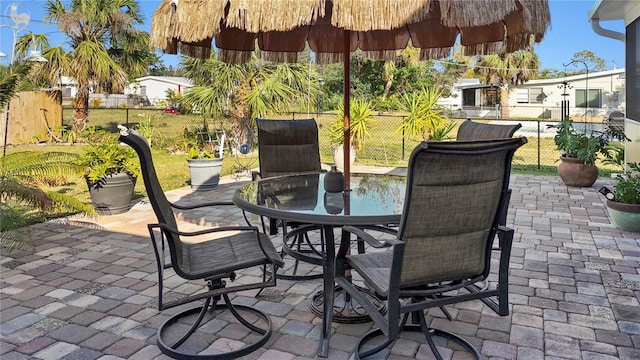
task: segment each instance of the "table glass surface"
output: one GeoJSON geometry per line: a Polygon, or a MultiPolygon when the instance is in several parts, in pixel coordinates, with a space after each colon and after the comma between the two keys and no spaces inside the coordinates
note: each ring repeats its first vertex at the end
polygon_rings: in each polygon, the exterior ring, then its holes
{"type": "Polygon", "coordinates": [[[240,207],[253,212],[293,220],[308,220],[308,216],[319,222],[357,223],[373,218],[397,217],[401,214],[405,195],[406,177],[390,175],[370,174],[351,174],[350,182],[352,190],[338,193],[329,193],[324,191],[324,179],[325,173],[277,177],[265,179],[247,184],[240,188],[234,196],[234,202],[240,207]]]}

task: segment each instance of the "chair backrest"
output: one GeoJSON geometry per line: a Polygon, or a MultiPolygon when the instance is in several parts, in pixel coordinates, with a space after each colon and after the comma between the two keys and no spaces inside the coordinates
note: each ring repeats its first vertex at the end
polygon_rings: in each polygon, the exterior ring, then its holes
{"type": "Polygon", "coordinates": [[[490,253],[498,222],[498,216],[504,203],[503,199],[507,194],[512,156],[516,149],[526,143],[526,138],[467,142],[422,142],[413,152],[409,160],[406,195],[398,236],[405,244],[404,257],[400,279],[402,288],[435,283],[441,281],[487,277],[490,269],[490,253]]]}
{"type": "Polygon", "coordinates": [[[520,123],[513,125],[490,124],[474,122],[467,118],[460,126],[458,130],[456,139],[459,141],[468,141],[483,140],[500,139],[511,138],[518,129],[522,126],[520,123]]]}
{"type": "MultiPolygon", "coordinates": [[[[120,141],[132,147],[136,152],[139,158],[143,180],[148,197],[159,224],[165,224],[172,228],[177,229],[177,223],[170,203],[166,197],[159,182],[152,159],[150,148],[146,139],[134,130],[121,130],[120,141]]],[[[164,232],[169,244],[170,250],[172,254],[172,262],[178,267],[182,269],[182,243],[178,235],[168,232],[164,232]]]]}
{"type": "Polygon", "coordinates": [[[279,120],[257,119],[260,176],[264,178],[278,176],[321,171],[321,167],[318,137],[318,127],[314,119],[289,120],[279,120]]]}

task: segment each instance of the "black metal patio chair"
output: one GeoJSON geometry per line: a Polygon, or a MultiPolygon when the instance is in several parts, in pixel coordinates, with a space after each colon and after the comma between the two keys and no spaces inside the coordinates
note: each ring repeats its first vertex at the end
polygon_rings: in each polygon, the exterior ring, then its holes
{"type": "Polygon", "coordinates": [[[336,262],[336,282],[359,302],[378,327],[362,336],[354,351],[357,359],[377,353],[397,340],[401,331],[421,331],[437,359],[441,359],[433,338],[442,337],[460,345],[478,359],[481,355],[469,341],[453,333],[429,327],[425,315],[426,309],[478,299],[502,317],[508,314],[508,278],[509,262],[514,230],[499,225],[499,218],[508,190],[511,162],[515,150],[526,143],[526,138],[468,142],[423,142],[413,152],[409,160],[407,186],[403,211],[396,238],[379,241],[366,231],[352,227],[343,228],[376,248],[388,248],[348,255],[348,241],[341,243],[336,262]],[[381,298],[387,300],[387,313],[382,315],[351,281],[349,274],[358,275],[369,289],[381,298]],[[498,256],[497,285],[489,283],[492,255],[498,256]],[[492,245],[497,233],[504,233],[502,246],[496,251],[492,245]]]}
{"type": "MultiPolygon", "coordinates": [[[[482,140],[503,139],[512,138],[516,131],[522,127],[522,124],[490,124],[477,122],[467,119],[459,126],[457,134],[456,141],[473,141],[482,140]]],[[[510,188],[504,201],[505,201],[506,206],[503,207],[499,219],[499,224],[506,227],[506,223],[511,194],[511,190],[510,188]]],[[[498,233],[499,245],[502,243],[501,233],[498,233]]]]}
{"type": "MultiPolygon", "coordinates": [[[[284,265],[270,238],[256,227],[246,226],[225,226],[190,232],[180,231],[174,215],[174,209],[186,211],[234,204],[221,201],[189,206],[179,206],[168,201],[157,178],[149,146],[144,137],[119,125],[121,132],[120,141],[132,147],[138,153],[145,187],[158,223],[148,225],[157,263],[159,292],[158,307],[160,311],[204,299],[204,305],[177,312],[162,324],[157,331],[157,343],[163,353],[176,359],[231,359],[246,355],[264,345],[271,336],[271,321],[266,314],[250,306],[233,304],[228,295],[240,291],[276,286],[275,276],[245,280],[233,286],[227,286],[227,282],[234,282],[239,270],[259,267],[265,275],[268,269],[271,274],[284,265]],[[211,323],[226,311],[230,312],[240,325],[246,327],[250,332],[248,344],[225,353],[213,352],[201,348],[201,340],[189,341],[191,336],[201,327],[211,323]],[[176,298],[176,293],[165,293],[164,285],[165,273],[168,269],[172,269],[175,274],[186,280],[204,280],[208,286],[206,291],[176,298]]],[[[219,324],[213,323],[212,329],[229,320],[223,317],[219,324]]]]}
{"type": "MultiPolygon", "coordinates": [[[[251,177],[255,180],[279,176],[311,173],[318,173],[322,171],[319,149],[318,126],[314,119],[279,120],[265,119],[257,119],[259,162],[259,171],[253,172],[251,177]]],[[[322,273],[304,274],[298,274],[298,267],[300,261],[315,265],[322,265],[322,244],[313,243],[308,236],[309,231],[319,230],[318,226],[296,223],[287,223],[280,220],[270,218],[269,223],[269,234],[276,234],[280,225],[283,231],[283,243],[281,257],[287,255],[295,259],[292,270],[284,269],[276,275],[282,278],[292,280],[316,279],[322,277],[322,273]]],[[[317,187],[310,185],[308,195],[298,201],[300,209],[314,209],[317,204],[317,187]]]]}

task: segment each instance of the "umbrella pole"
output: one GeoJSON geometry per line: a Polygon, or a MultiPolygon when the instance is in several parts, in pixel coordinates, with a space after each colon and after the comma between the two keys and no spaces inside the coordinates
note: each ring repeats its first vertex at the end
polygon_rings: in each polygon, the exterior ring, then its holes
{"type": "Polygon", "coordinates": [[[343,149],[344,157],[343,161],[344,171],[344,190],[350,190],[350,30],[344,30],[343,37],[344,42],[343,49],[344,79],[343,83],[344,89],[344,105],[343,134],[344,138],[343,141],[343,149]]]}

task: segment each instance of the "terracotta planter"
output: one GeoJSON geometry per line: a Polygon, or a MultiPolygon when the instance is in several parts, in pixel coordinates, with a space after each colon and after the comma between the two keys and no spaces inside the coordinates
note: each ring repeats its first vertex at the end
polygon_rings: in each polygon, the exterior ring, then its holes
{"type": "Polygon", "coordinates": [[[135,179],[124,173],[109,175],[99,180],[93,182],[87,179],[87,183],[93,206],[96,211],[99,215],[114,215],[123,213],[128,211],[130,207],[130,203],[133,195],[135,184],[135,179]]]}
{"type": "Polygon", "coordinates": [[[191,183],[190,183],[192,190],[197,191],[215,190],[218,186],[222,164],[222,158],[216,158],[214,159],[187,159],[190,172],[191,183]]]}
{"type": "Polygon", "coordinates": [[[610,216],[614,224],[620,229],[628,231],[640,233],[640,204],[630,204],[622,203],[610,200],[607,200],[607,208],[610,216]]]}
{"type": "Polygon", "coordinates": [[[561,163],[558,167],[558,173],[564,183],[569,186],[576,187],[589,187],[593,185],[597,179],[599,173],[598,168],[594,165],[586,165],[580,159],[562,156],[560,157],[561,163]]]}

